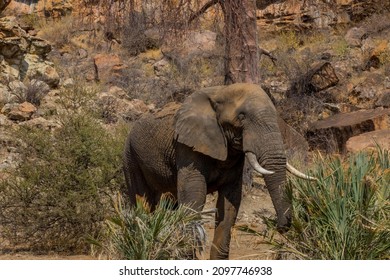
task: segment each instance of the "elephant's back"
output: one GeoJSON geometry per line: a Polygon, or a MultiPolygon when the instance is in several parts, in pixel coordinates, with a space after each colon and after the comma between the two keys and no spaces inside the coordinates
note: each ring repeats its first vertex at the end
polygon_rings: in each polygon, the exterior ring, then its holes
{"type": "Polygon", "coordinates": [[[160,158],[165,152],[169,152],[172,147],[174,136],[174,116],[179,108],[179,104],[172,102],[163,107],[163,108],[152,114],[147,114],[137,121],[135,123],[130,133],[129,138],[130,144],[137,148],[142,155],[146,155],[142,151],[149,151],[149,153],[153,153],[152,158],[160,158]]]}

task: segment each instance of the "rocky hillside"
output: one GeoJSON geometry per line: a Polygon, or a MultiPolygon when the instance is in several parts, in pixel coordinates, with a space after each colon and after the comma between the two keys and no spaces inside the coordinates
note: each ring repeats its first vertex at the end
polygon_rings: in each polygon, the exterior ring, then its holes
{"type": "MultiPolygon", "coordinates": [[[[124,187],[121,163],[124,140],[133,121],[148,112],[153,112],[171,101],[180,102],[197,88],[224,84],[223,38],[217,10],[208,14],[199,22],[198,29],[187,30],[181,36],[150,27],[138,13],[133,14],[132,20],[124,20],[124,14],[117,9],[122,1],[110,1],[113,5],[109,15],[101,8],[109,1],[59,0],[0,0],[0,254],[16,251],[51,252],[90,254],[90,244],[85,242],[85,237],[101,237],[102,223],[113,214],[112,200],[124,187]],[[84,3],[96,3],[87,8],[84,3]]],[[[281,117],[279,124],[285,138],[289,157],[299,155],[299,163],[311,151],[320,150],[327,153],[345,154],[375,148],[377,144],[390,150],[390,7],[384,1],[334,0],[281,1],[269,0],[257,0],[258,37],[261,49],[259,63],[261,84],[274,102],[281,117]]],[[[265,205],[259,214],[272,217],[273,211],[271,199],[261,187],[263,179],[255,178],[256,191],[250,190],[244,194],[253,198],[244,203],[238,219],[240,223],[259,224],[260,217],[252,214],[261,202],[265,205]]],[[[147,6],[148,15],[153,14],[155,5],[147,6]]],[[[241,247],[246,254],[250,240],[241,247]]],[[[150,0],[141,2],[152,4],[157,2],[150,0]]],[[[210,195],[210,204],[215,203],[210,195]]],[[[242,250],[236,255],[243,256],[242,250]]]]}
{"type": "MultiPolygon", "coordinates": [[[[86,20],[86,14],[80,19],[82,1],[0,1],[2,13],[0,23],[0,171],[17,165],[18,152],[11,132],[21,126],[31,126],[51,130],[59,126],[57,104],[64,89],[79,87],[96,87],[98,93],[91,102],[99,109],[101,122],[109,127],[123,121],[130,122],[142,114],[173,100],[180,101],[196,88],[223,83],[221,50],[218,29],[192,30],[182,41],[167,40],[162,44],[155,41],[154,30],[137,30],[126,27],[128,37],[119,38],[104,31],[104,23],[93,18],[86,20]]],[[[380,1],[337,0],[331,1],[312,0],[308,1],[288,1],[258,1],[257,13],[260,45],[264,52],[259,62],[262,84],[276,104],[283,119],[305,137],[312,149],[320,149],[330,152],[356,151],[378,143],[389,148],[390,80],[390,13],[387,6],[380,1]]]]}

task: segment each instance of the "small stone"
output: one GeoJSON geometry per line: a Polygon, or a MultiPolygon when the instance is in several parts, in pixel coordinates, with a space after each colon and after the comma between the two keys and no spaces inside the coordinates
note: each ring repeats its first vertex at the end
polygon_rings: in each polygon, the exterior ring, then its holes
{"type": "Polygon", "coordinates": [[[67,78],[69,79],[64,80],[62,84],[63,87],[66,88],[70,88],[75,85],[75,83],[73,79],[71,78],[67,78]]]}
{"type": "Polygon", "coordinates": [[[59,127],[59,125],[42,117],[37,117],[39,118],[36,118],[19,123],[19,125],[28,127],[33,128],[37,128],[47,130],[51,130],[59,127]]]}

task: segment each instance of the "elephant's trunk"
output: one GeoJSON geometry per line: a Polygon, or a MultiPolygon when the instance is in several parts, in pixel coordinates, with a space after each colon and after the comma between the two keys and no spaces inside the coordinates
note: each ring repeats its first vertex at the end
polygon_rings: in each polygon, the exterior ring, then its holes
{"type": "Polygon", "coordinates": [[[264,176],[265,181],[273,203],[277,216],[277,227],[278,231],[282,233],[287,231],[291,225],[291,203],[287,197],[285,192],[286,176],[286,171],[285,166],[276,170],[275,174],[269,175],[264,176]]]}
{"type": "Polygon", "coordinates": [[[276,151],[269,152],[263,155],[259,160],[268,170],[274,171],[274,174],[264,175],[264,179],[272,200],[277,216],[277,228],[279,232],[286,232],[289,228],[291,224],[291,202],[286,196],[285,188],[286,184],[286,158],[283,151],[275,150],[276,151]]]}
{"type": "Polygon", "coordinates": [[[274,174],[265,174],[264,177],[266,185],[271,197],[277,216],[277,227],[280,232],[284,232],[288,230],[291,224],[291,201],[287,198],[285,193],[286,177],[286,158],[282,138],[279,132],[270,132],[264,135],[261,135],[261,140],[257,137],[253,135],[244,134],[243,140],[244,152],[253,152],[256,156],[258,162],[265,170],[272,171],[274,174]],[[255,144],[257,143],[262,143],[261,146],[255,144]],[[252,140],[256,137],[256,141],[252,140]]]}

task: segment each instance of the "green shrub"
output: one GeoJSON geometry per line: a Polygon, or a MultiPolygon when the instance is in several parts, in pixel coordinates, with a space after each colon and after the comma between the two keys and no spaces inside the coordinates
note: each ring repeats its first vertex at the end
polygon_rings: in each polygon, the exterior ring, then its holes
{"type": "Polygon", "coordinates": [[[190,208],[185,206],[176,206],[176,203],[168,196],[164,196],[153,211],[144,198],[138,197],[135,207],[128,207],[123,204],[120,195],[118,200],[115,204],[115,216],[108,220],[108,233],[105,241],[99,242],[95,242],[102,250],[104,254],[110,258],[119,259],[142,260],[152,260],[183,259],[194,258],[194,251],[203,247],[205,236],[204,230],[200,223],[201,216],[196,212],[190,208]]]}
{"type": "Polygon", "coordinates": [[[15,133],[15,137],[23,142],[23,147],[18,148],[20,159],[18,169],[9,172],[6,180],[0,181],[0,240],[6,240],[12,249],[25,248],[31,250],[44,252],[51,251],[74,253],[86,252],[90,245],[87,241],[87,237],[96,237],[101,230],[104,220],[112,213],[112,209],[110,196],[120,190],[124,185],[121,169],[122,150],[125,137],[124,129],[115,129],[111,132],[107,131],[83,106],[87,106],[86,96],[76,98],[77,93],[66,92],[70,96],[62,95],[65,113],[59,117],[62,126],[53,131],[46,131],[41,129],[22,127],[15,133]]]}
{"type": "Polygon", "coordinates": [[[270,220],[265,220],[270,230],[266,235],[268,241],[280,255],[283,258],[312,259],[390,259],[390,153],[380,149],[378,153],[371,154],[363,152],[352,156],[345,160],[335,157],[323,159],[319,158],[313,175],[320,179],[315,183],[293,178],[289,180],[289,194],[293,202],[293,221],[292,228],[285,236],[275,236],[274,222],[270,220]]]}
{"type": "Polygon", "coordinates": [[[291,30],[281,31],[280,36],[281,48],[286,51],[289,50],[296,50],[300,47],[302,43],[300,38],[300,34],[298,32],[291,30]]]}
{"type": "Polygon", "coordinates": [[[347,42],[344,38],[342,38],[337,40],[333,43],[332,48],[334,51],[337,57],[341,59],[345,59],[348,55],[350,51],[350,48],[347,42]]]}

